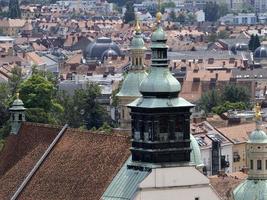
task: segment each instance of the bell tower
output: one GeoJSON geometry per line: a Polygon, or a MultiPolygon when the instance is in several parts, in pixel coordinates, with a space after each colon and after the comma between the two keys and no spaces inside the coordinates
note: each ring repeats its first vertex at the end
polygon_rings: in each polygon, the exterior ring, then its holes
{"type": "Polygon", "coordinates": [[[136,20],[135,32],[132,40],[130,46],[130,51],[131,63],[129,67],[128,73],[125,78],[123,82],[122,86],[118,94],[116,95],[119,99],[119,110],[120,116],[119,118],[120,128],[128,130],[132,129],[131,128],[131,117],[129,113],[129,110],[126,105],[142,95],[139,91],[139,88],[140,84],[144,79],[147,75],[144,68],[145,68],[144,61],[144,54],[146,49],[145,44],[142,38],[140,24],[138,20],[136,20]]]}
{"type": "Polygon", "coordinates": [[[189,163],[191,150],[190,143],[190,109],[195,106],[179,96],[181,86],[177,79],[173,77],[169,70],[168,66],[169,62],[167,56],[167,51],[168,49],[166,35],[161,25],[162,14],[159,11],[156,16],[157,18],[157,28],[153,33],[151,38],[152,42],[151,48],[152,52],[152,62],[149,75],[142,82],[140,86],[140,92],[142,96],[127,106],[131,109],[132,125],[132,145],[131,150],[133,162],[152,163],[158,164],[161,163],[189,163]]]}
{"type": "Polygon", "coordinates": [[[25,112],[26,108],[24,107],[24,103],[19,98],[19,93],[15,94],[17,95],[16,99],[13,103],[10,109],[9,109],[11,116],[10,120],[11,124],[11,134],[13,134],[17,135],[22,122],[26,121],[25,120],[25,112]]]}

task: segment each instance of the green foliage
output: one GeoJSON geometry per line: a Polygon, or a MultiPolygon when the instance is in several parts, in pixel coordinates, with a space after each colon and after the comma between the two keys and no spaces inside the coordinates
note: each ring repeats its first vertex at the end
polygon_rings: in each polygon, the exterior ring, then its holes
{"type": "Polygon", "coordinates": [[[128,1],[126,5],[126,9],[127,9],[124,15],[124,22],[127,23],[134,21],[135,19],[134,7],[133,6],[134,2],[132,1],[128,1]]]}
{"type": "Polygon", "coordinates": [[[258,35],[256,34],[257,35],[252,34],[250,38],[249,43],[248,45],[250,50],[253,52],[259,47],[261,46],[260,40],[258,35]]]}
{"type": "Polygon", "coordinates": [[[0,152],[1,152],[4,146],[4,142],[6,142],[2,139],[0,139],[0,152]]]}
{"type": "Polygon", "coordinates": [[[228,84],[230,85],[226,85],[222,91],[222,100],[224,101],[228,101],[233,103],[238,102],[245,102],[243,103],[248,104],[250,100],[250,96],[251,97],[249,92],[248,89],[242,86],[235,85],[233,84],[228,84]]]}
{"type": "Polygon", "coordinates": [[[250,95],[248,90],[244,87],[231,84],[230,84],[224,87],[221,91],[216,90],[212,90],[208,91],[203,94],[202,95],[199,104],[200,108],[204,110],[207,113],[214,111],[212,112],[218,113],[225,112],[225,109],[243,109],[248,108],[250,100],[250,95]]]}
{"type": "Polygon", "coordinates": [[[97,100],[97,98],[101,95],[101,91],[100,87],[96,84],[92,83],[88,83],[86,89],[82,89],[76,90],[73,96],[68,95],[64,92],[60,92],[58,95],[58,99],[59,103],[63,106],[64,110],[62,114],[65,117],[61,117],[64,119],[63,123],[68,123],[71,127],[78,128],[86,124],[87,129],[90,129],[94,127],[98,128],[102,126],[102,125],[108,118],[107,113],[97,100]]]}
{"type": "Polygon", "coordinates": [[[220,4],[220,5],[215,2],[207,2],[204,9],[205,15],[205,17],[207,21],[215,22],[222,16],[226,15],[228,13],[228,9],[226,4],[220,4]]]}
{"type": "Polygon", "coordinates": [[[11,75],[9,80],[8,81],[9,86],[11,91],[11,95],[15,95],[16,92],[18,92],[19,85],[20,85],[23,79],[22,76],[23,78],[22,69],[20,67],[16,66],[11,70],[11,75]]]}
{"type": "Polygon", "coordinates": [[[19,5],[19,1],[17,0],[10,0],[9,3],[9,12],[8,14],[9,18],[14,19],[21,18],[21,11],[19,5]]]}
{"type": "Polygon", "coordinates": [[[8,121],[7,121],[0,130],[0,139],[3,139],[8,136],[11,130],[10,122],[8,121]]]}
{"type": "Polygon", "coordinates": [[[230,110],[243,110],[247,108],[246,104],[243,102],[238,102],[232,103],[228,101],[227,100],[224,104],[220,105],[217,106],[212,108],[212,112],[217,114],[220,115],[230,110]]]}
{"type": "Polygon", "coordinates": [[[224,30],[221,31],[217,32],[219,33],[212,33],[208,35],[208,41],[211,42],[215,42],[219,39],[224,39],[229,38],[230,34],[228,31],[224,30]]]}
{"type": "Polygon", "coordinates": [[[104,122],[102,126],[98,129],[98,131],[102,131],[106,133],[110,133],[109,134],[113,132],[111,131],[113,131],[111,126],[109,126],[107,122],[104,122]]]}
{"type": "Polygon", "coordinates": [[[212,90],[208,91],[203,94],[202,94],[199,105],[200,105],[200,108],[204,110],[207,113],[211,112],[212,108],[218,106],[220,102],[220,96],[218,91],[216,90],[212,90]]]}
{"type": "Polygon", "coordinates": [[[254,9],[253,5],[249,4],[251,3],[245,2],[242,4],[242,8],[241,12],[244,13],[254,13],[255,11],[255,7],[254,9]]]}
{"type": "Polygon", "coordinates": [[[41,108],[47,111],[50,111],[52,107],[52,98],[53,90],[55,89],[53,84],[49,81],[43,77],[39,75],[32,75],[32,76],[21,84],[20,89],[20,97],[21,99],[24,103],[26,108],[41,108]]]}
{"type": "Polygon", "coordinates": [[[179,13],[179,14],[176,19],[176,21],[182,24],[185,23],[186,19],[186,17],[184,13],[179,13]]]}
{"type": "Polygon", "coordinates": [[[0,83],[0,128],[3,127],[9,118],[9,114],[8,109],[11,93],[10,95],[10,89],[6,83],[0,83]]]}
{"type": "Polygon", "coordinates": [[[162,3],[160,7],[161,13],[164,13],[166,8],[175,8],[176,6],[176,4],[174,2],[170,1],[171,2],[166,2],[162,3]]]}

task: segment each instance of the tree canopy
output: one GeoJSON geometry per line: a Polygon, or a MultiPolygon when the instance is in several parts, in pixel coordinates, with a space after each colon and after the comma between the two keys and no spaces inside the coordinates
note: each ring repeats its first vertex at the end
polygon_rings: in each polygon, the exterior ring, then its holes
{"type": "Polygon", "coordinates": [[[135,3],[132,1],[128,1],[126,5],[126,11],[124,15],[124,22],[127,23],[131,22],[135,20],[135,15],[134,8],[133,4],[135,3]]]}
{"type": "Polygon", "coordinates": [[[9,3],[9,10],[8,17],[12,19],[22,18],[21,17],[21,11],[19,5],[19,1],[17,0],[10,0],[9,3]]]}
{"type": "Polygon", "coordinates": [[[203,94],[202,95],[199,104],[202,109],[207,113],[216,111],[216,113],[220,113],[220,111],[224,111],[228,109],[243,109],[248,107],[249,105],[251,96],[247,88],[240,86],[232,84],[230,84],[225,86],[222,90],[215,90],[215,89],[208,91],[203,94]]]}
{"type": "Polygon", "coordinates": [[[248,46],[249,46],[249,50],[251,50],[253,52],[259,47],[261,46],[260,40],[258,35],[256,34],[257,35],[252,34],[250,38],[248,46]]]}
{"type": "Polygon", "coordinates": [[[215,2],[207,2],[204,8],[205,15],[205,19],[208,21],[215,22],[222,16],[226,15],[228,13],[228,9],[226,4],[218,4],[215,2]]]}

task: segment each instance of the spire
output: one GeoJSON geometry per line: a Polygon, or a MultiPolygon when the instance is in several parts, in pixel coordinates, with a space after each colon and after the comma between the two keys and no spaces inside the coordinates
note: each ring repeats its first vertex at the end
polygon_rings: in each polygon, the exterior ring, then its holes
{"type": "Polygon", "coordinates": [[[20,95],[18,91],[16,94],[16,97],[17,101],[19,99],[19,95],[20,95]]]}
{"type": "Polygon", "coordinates": [[[141,29],[139,21],[137,14],[136,14],[135,18],[136,24],[135,25],[135,29],[136,33],[141,33],[141,29]]]}
{"type": "Polygon", "coordinates": [[[257,130],[261,129],[262,119],[261,111],[261,107],[258,102],[255,106],[254,111],[255,109],[255,116],[256,124],[256,128],[257,130]]]}

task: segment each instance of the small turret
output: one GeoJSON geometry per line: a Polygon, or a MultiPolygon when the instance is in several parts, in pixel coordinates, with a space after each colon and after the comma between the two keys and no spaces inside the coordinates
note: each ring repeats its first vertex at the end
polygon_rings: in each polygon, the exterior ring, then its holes
{"type": "Polygon", "coordinates": [[[10,123],[11,121],[11,134],[18,134],[19,129],[21,125],[21,123],[25,121],[25,112],[26,108],[24,107],[24,103],[19,98],[19,93],[17,93],[17,95],[16,99],[13,103],[11,108],[9,110],[11,114],[10,123]]]}
{"type": "Polygon", "coordinates": [[[267,194],[267,186],[266,188],[267,182],[267,136],[265,132],[262,128],[262,122],[261,107],[257,104],[255,108],[256,129],[249,135],[249,139],[247,143],[246,149],[247,155],[247,165],[249,168],[248,175],[248,179],[235,188],[233,192],[233,200],[261,200],[266,198],[267,194]]]}

